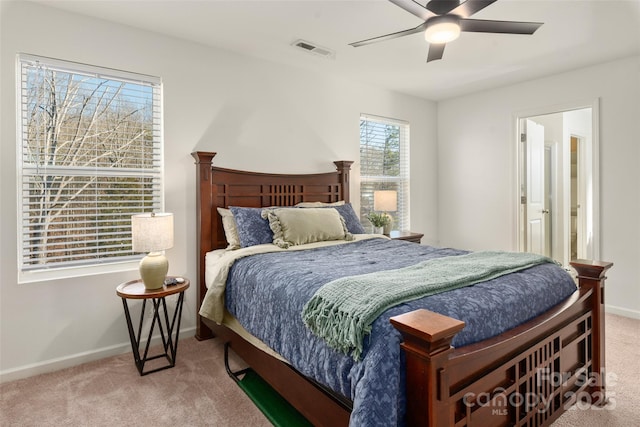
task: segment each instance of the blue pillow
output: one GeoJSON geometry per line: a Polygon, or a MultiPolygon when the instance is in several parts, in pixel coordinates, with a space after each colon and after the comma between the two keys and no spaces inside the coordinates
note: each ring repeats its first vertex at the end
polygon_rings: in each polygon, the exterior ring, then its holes
{"type": "Polygon", "coordinates": [[[351,234],[367,234],[363,227],[351,204],[346,202],[344,205],[336,206],[331,206],[338,211],[345,221],[346,226],[348,230],[351,234]]]}
{"type": "Polygon", "coordinates": [[[239,240],[242,248],[262,244],[269,244],[273,242],[273,233],[270,227],[268,220],[261,217],[262,208],[257,208],[235,207],[231,206],[230,209],[236,222],[239,240]]]}

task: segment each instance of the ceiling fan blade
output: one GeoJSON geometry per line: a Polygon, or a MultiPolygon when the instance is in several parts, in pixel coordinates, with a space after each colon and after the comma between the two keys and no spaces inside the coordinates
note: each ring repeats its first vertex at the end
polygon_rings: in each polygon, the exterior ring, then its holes
{"type": "Polygon", "coordinates": [[[444,50],[446,43],[437,44],[433,43],[434,44],[430,44],[429,49],[428,55],[427,62],[430,62],[436,60],[442,59],[444,50]]]}
{"type": "Polygon", "coordinates": [[[460,22],[461,31],[470,32],[498,33],[519,34],[525,34],[529,35],[534,33],[543,23],[529,22],[507,21],[482,20],[466,19],[461,19],[460,22]]]}
{"type": "Polygon", "coordinates": [[[413,0],[388,0],[408,12],[421,19],[425,21],[435,14],[428,10],[422,5],[413,0]]]}
{"type": "MultiPolygon", "coordinates": [[[[442,15],[450,13],[454,9],[461,5],[461,0],[431,0],[426,4],[426,8],[432,12],[438,15],[442,15]]],[[[464,5],[464,0],[462,0],[462,1],[464,5]]]]}
{"type": "Polygon", "coordinates": [[[426,26],[426,22],[421,24],[414,28],[393,33],[368,39],[352,43],[349,44],[354,47],[358,47],[370,44],[393,39],[421,32],[425,30],[427,25],[426,26]]]}
{"type": "Polygon", "coordinates": [[[458,6],[448,12],[449,13],[457,15],[463,18],[467,18],[490,5],[498,0],[466,0],[458,6]]]}

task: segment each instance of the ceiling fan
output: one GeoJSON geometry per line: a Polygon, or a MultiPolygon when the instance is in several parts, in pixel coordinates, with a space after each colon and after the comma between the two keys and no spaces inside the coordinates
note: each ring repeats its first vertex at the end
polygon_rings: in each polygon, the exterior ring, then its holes
{"type": "Polygon", "coordinates": [[[407,11],[425,21],[417,27],[352,43],[350,45],[356,47],[393,39],[417,33],[424,32],[425,39],[430,43],[427,62],[441,59],[443,54],[446,43],[455,40],[461,32],[476,32],[532,35],[543,23],[531,22],[505,21],[469,19],[470,16],[498,0],[431,0],[424,5],[414,0],[388,0],[407,11]]]}

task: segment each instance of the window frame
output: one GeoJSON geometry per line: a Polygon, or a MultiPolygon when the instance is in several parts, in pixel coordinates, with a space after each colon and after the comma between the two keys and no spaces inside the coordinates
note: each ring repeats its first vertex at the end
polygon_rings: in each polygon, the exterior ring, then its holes
{"type": "MultiPolygon", "coordinates": [[[[99,249],[82,261],[74,260],[74,255],[69,255],[66,263],[44,264],[35,267],[27,262],[29,254],[33,254],[33,245],[27,242],[32,232],[25,223],[32,211],[27,204],[31,196],[25,186],[52,170],[55,177],[83,177],[97,188],[94,201],[101,201],[99,191],[105,186],[110,189],[112,185],[118,188],[115,198],[123,198],[127,196],[122,189],[127,187],[123,180],[130,179],[139,186],[144,185],[145,189],[139,197],[145,201],[137,211],[131,211],[137,199],[131,199],[117,217],[122,227],[130,226],[130,220],[126,225],[124,219],[135,213],[164,211],[164,158],[163,93],[162,82],[159,77],[23,53],[17,53],[16,58],[16,112],[17,204],[17,256],[18,284],[77,277],[136,269],[142,256],[117,246],[114,252],[98,257],[99,249]],[[28,120],[26,116],[28,110],[26,77],[34,64],[43,64],[47,69],[67,73],[74,76],[103,79],[110,84],[116,83],[133,84],[150,92],[149,106],[146,114],[150,114],[148,135],[151,157],[141,153],[137,158],[150,164],[134,167],[117,167],[99,164],[87,167],[70,163],[60,168],[38,161],[28,162],[24,151],[30,137],[25,134],[28,120]],[[103,184],[110,179],[116,184],[103,184]]],[[[105,232],[101,225],[96,225],[97,235],[112,238],[115,232],[105,232]]],[[[71,244],[63,248],[71,253],[71,244]]],[[[88,235],[83,227],[83,238],[88,235]]],[[[66,239],[65,244],[70,243],[73,239],[66,239]]],[[[95,207],[97,212],[104,208],[95,207]]],[[[120,236],[127,233],[119,231],[120,236]]]]}
{"type": "Polygon", "coordinates": [[[365,199],[366,195],[363,191],[363,185],[374,183],[380,186],[372,191],[390,189],[398,191],[397,203],[398,211],[394,213],[389,213],[394,219],[392,226],[392,230],[410,230],[410,123],[407,121],[367,114],[360,114],[360,217],[365,229],[372,227],[367,218],[368,213],[373,212],[373,194],[367,197],[371,199],[368,204],[365,199]],[[398,127],[399,146],[398,150],[399,160],[399,176],[379,175],[368,175],[364,173],[362,148],[363,144],[362,129],[363,122],[369,122],[382,125],[398,127]]]}

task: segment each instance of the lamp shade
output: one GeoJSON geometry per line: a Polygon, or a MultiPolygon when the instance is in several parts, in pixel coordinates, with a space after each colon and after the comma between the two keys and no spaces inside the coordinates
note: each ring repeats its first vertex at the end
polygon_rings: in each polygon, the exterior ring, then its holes
{"type": "Polygon", "coordinates": [[[173,230],[173,213],[142,213],[144,214],[133,215],[131,219],[132,235],[132,248],[133,252],[151,252],[160,251],[171,248],[173,244],[174,235],[173,230]]]}
{"type": "Polygon", "coordinates": [[[392,212],[397,211],[397,191],[391,190],[381,190],[377,191],[374,191],[374,211],[392,212]]]}

